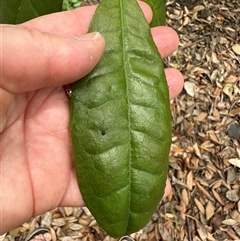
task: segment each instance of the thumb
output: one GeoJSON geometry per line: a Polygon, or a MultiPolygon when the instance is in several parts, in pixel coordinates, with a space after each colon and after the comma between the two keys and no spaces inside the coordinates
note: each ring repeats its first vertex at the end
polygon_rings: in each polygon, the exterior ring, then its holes
{"type": "Polygon", "coordinates": [[[104,50],[105,44],[104,38],[97,32],[88,34],[73,38],[74,37],[64,37],[36,30],[28,30],[24,27],[8,25],[1,25],[2,38],[0,38],[0,49],[2,56],[0,59],[0,65],[2,68],[0,87],[12,93],[17,93],[31,91],[50,86],[57,86],[67,84],[73,82],[89,73],[95,66],[99,60],[104,50]]]}

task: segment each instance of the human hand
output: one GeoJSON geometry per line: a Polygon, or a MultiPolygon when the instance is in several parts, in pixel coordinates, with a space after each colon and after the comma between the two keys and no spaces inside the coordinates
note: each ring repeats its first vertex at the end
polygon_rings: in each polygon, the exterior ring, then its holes
{"type": "MultiPolygon", "coordinates": [[[[85,35],[96,7],[92,6],[77,9],[72,11],[53,14],[37,18],[17,26],[1,25],[2,36],[0,43],[2,54],[0,61],[1,70],[0,95],[1,107],[0,111],[1,183],[0,201],[1,205],[1,217],[0,234],[15,228],[32,217],[53,209],[59,206],[80,206],[84,205],[78,186],[72,160],[72,150],[69,129],[69,100],[65,93],[63,85],[71,83],[82,77],[92,70],[102,55],[104,48],[104,38],[100,35],[85,35]]],[[[178,47],[178,37],[172,29],[165,27],[152,28],[153,37],[163,57],[169,55],[178,47]]],[[[181,90],[183,82],[182,75],[175,69],[165,69],[170,91],[170,97],[174,98],[181,90]]],[[[151,12],[147,4],[141,4],[147,19],[151,20],[151,12]]],[[[166,195],[171,189],[168,181],[166,195]]]]}

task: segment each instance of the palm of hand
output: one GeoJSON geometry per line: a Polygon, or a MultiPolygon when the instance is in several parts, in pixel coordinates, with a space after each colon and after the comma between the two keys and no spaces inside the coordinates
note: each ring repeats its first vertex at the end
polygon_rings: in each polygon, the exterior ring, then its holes
{"type": "Polygon", "coordinates": [[[3,193],[1,202],[4,203],[4,209],[14,210],[15,214],[19,218],[24,215],[24,220],[47,210],[53,209],[61,203],[69,185],[73,172],[71,148],[71,143],[69,133],[69,102],[64,90],[61,86],[56,88],[47,88],[25,94],[17,94],[12,105],[9,109],[11,117],[7,121],[5,129],[1,136],[1,146],[3,151],[2,162],[2,185],[7,188],[3,193]]]}

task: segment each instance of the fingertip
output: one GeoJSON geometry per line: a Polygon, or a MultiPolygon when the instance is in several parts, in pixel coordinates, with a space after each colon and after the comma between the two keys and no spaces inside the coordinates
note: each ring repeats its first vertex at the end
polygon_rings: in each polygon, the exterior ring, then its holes
{"type": "Polygon", "coordinates": [[[170,99],[172,99],[176,97],[182,90],[184,81],[183,74],[182,76],[181,72],[176,69],[172,68],[168,68],[164,70],[166,71],[165,72],[169,88],[170,95],[170,99]]]}
{"type": "Polygon", "coordinates": [[[98,32],[93,32],[81,36],[79,37],[75,37],[76,40],[78,40],[78,46],[81,53],[84,49],[86,53],[81,55],[81,59],[84,59],[84,61],[79,60],[82,64],[82,70],[85,70],[80,72],[79,72],[81,76],[78,77],[81,78],[87,74],[93,69],[100,59],[104,51],[105,47],[105,40],[103,36],[98,32]]]}
{"type": "Polygon", "coordinates": [[[139,5],[142,10],[147,21],[150,23],[152,19],[153,14],[152,13],[151,7],[146,3],[142,1],[138,1],[139,5]]]}
{"type": "Polygon", "coordinates": [[[179,42],[179,38],[177,33],[176,32],[176,31],[169,27],[165,26],[159,26],[151,29],[153,38],[156,45],[163,58],[170,55],[178,48],[179,42]]]}
{"type": "Polygon", "coordinates": [[[74,38],[77,40],[82,41],[87,41],[92,40],[100,46],[101,53],[102,52],[103,52],[105,45],[105,40],[103,36],[103,35],[100,34],[100,32],[92,32],[85,34],[74,38]]]}

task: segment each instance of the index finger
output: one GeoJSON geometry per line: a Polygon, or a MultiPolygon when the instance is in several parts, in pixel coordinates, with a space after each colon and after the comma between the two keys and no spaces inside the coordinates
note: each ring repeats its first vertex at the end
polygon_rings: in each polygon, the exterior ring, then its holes
{"type": "MultiPolygon", "coordinates": [[[[39,17],[21,24],[24,27],[28,29],[36,29],[43,32],[47,32],[58,35],[69,37],[78,36],[87,33],[91,20],[96,10],[97,4],[93,6],[86,6],[78,8],[74,10],[55,13],[39,17]]],[[[139,4],[148,22],[150,22],[152,18],[152,12],[150,7],[144,2],[139,1],[139,4]]]]}

